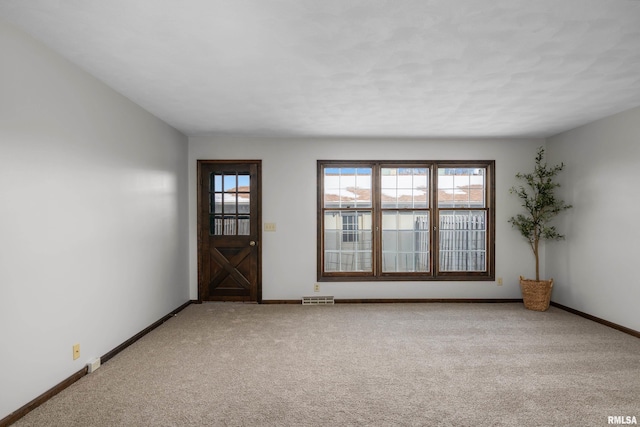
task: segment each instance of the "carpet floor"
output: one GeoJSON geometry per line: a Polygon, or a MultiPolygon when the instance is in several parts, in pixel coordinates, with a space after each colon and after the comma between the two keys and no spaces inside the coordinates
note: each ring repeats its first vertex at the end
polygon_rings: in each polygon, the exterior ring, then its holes
{"type": "Polygon", "coordinates": [[[207,303],[187,308],[100,367],[18,421],[17,426],[607,426],[610,416],[634,416],[640,421],[640,339],[552,307],[543,313],[524,310],[521,304],[339,304],[331,306],[259,305],[228,303],[207,303]]]}

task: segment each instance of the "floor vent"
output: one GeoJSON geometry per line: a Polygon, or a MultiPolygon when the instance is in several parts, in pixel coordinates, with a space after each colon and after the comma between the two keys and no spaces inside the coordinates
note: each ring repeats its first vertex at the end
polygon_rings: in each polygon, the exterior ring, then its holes
{"type": "Polygon", "coordinates": [[[305,296],[303,297],[302,298],[302,305],[333,305],[334,303],[334,297],[332,296],[305,296]]]}

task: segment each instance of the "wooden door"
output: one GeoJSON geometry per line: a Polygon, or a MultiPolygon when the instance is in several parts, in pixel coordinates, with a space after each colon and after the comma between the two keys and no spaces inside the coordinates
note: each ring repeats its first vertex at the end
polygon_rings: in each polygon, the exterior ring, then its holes
{"type": "Polygon", "coordinates": [[[200,301],[234,301],[261,302],[260,229],[260,183],[261,161],[210,161],[198,160],[198,289],[200,301]]]}

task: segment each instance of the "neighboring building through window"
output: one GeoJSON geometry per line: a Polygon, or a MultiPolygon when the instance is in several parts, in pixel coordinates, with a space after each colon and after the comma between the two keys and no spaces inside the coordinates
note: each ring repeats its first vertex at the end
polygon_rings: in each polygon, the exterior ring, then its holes
{"type": "Polygon", "coordinates": [[[346,214],[342,216],[342,231],[343,229],[342,237],[342,241],[346,243],[355,242],[357,241],[357,233],[358,229],[357,216],[354,214],[346,214]]]}
{"type": "Polygon", "coordinates": [[[318,239],[318,280],[494,280],[493,242],[494,238],[494,197],[493,193],[494,161],[408,162],[388,162],[318,161],[319,192],[318,205],[319,234],[318,239]]]}

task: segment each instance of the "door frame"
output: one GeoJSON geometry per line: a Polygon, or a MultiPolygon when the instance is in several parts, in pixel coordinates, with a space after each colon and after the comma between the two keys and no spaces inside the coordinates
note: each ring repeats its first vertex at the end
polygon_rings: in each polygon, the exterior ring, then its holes
{"type": "MultiPolygon", "coordinates": [[[[229,164],[239,164],[246,163],[255,165],[257,169],[257,174],[256,193],[258,210],[256,215],[257,227],[257,272],[256,295],[257,301],[250,301],[253,302],[262,303],[262,197],[261,172],[262,160],[215,160],[197,159],[197,191],[196,195],[197,203],[197,262],[198,273],[197,277],[198,285],[198,303],[202,303],[205,299],[203,297],[206,290],[206,285],[203,280],[203,269],[201,252],[204,238],[201,227],[202,223],[205,219],[201,217],[201,199],[200,195],[204,186],[208,184],[202,172],[202,165],[209,164],[218,164],[222,165],[229,164]]],[[[251,197],[255,197],[252,193],[251,197]]],[[[208,217],[206,221],[208,224],[208,217]]]]}

